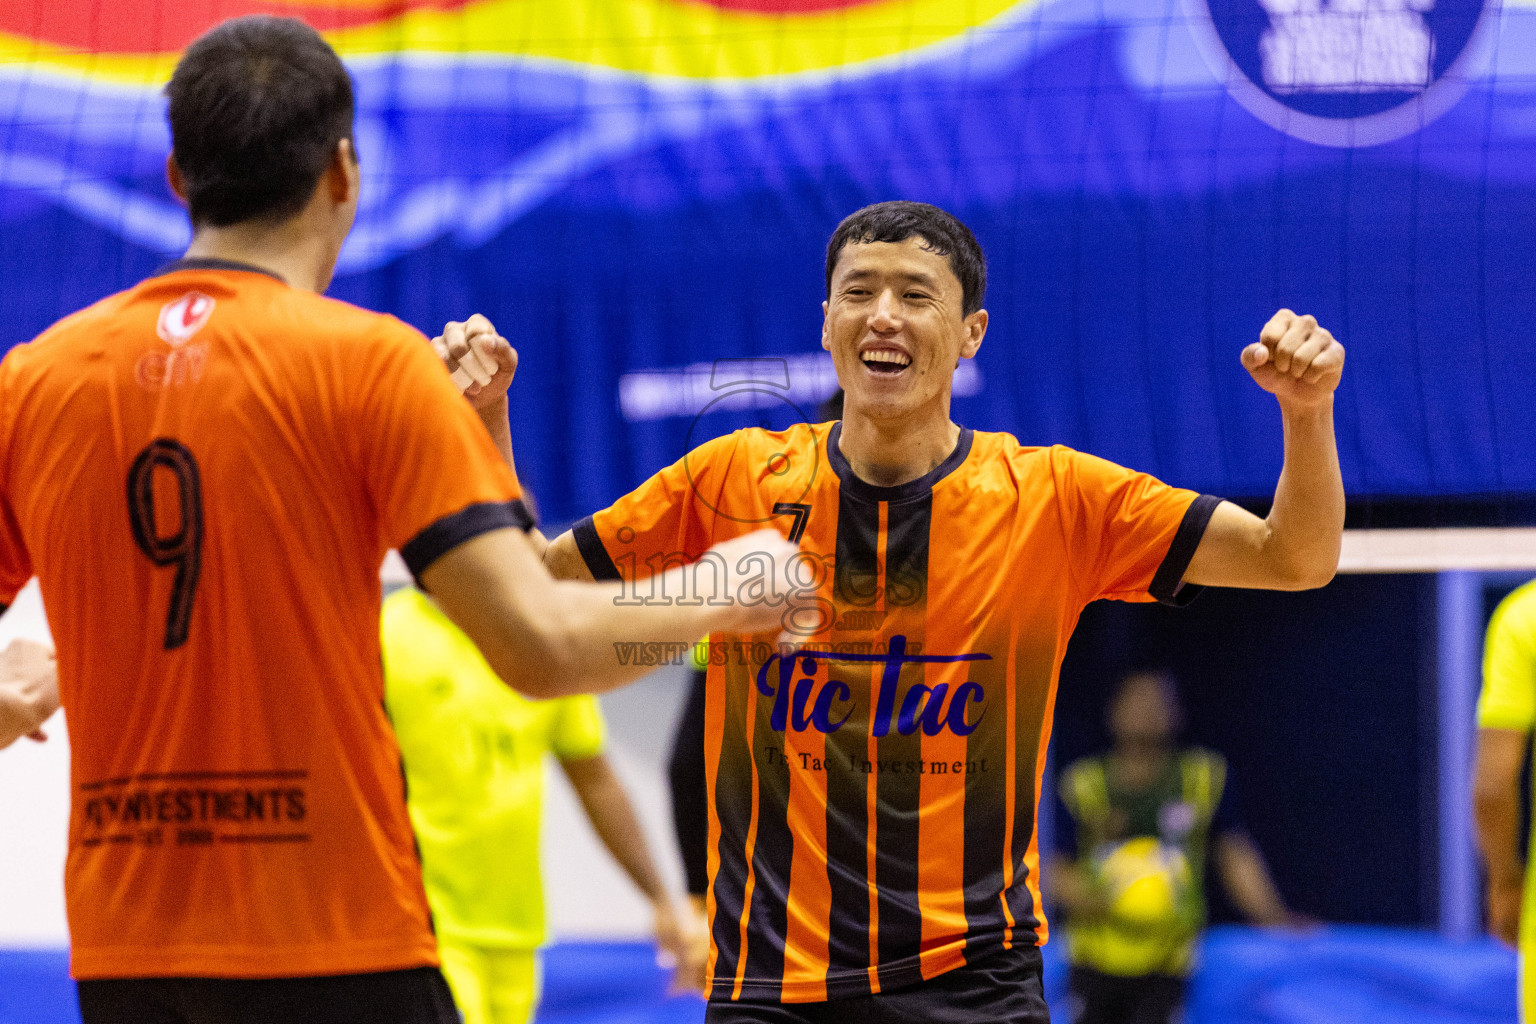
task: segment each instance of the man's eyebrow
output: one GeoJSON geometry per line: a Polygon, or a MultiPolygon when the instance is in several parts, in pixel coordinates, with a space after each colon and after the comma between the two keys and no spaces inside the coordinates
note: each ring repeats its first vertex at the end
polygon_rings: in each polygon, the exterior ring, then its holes
{"type": "MultiPolygon", "coordinates": [[[[931,288],[938,288],[937,279],[926,271],[915,270],[898,272],[895,276],[909,282],[918,284],[931,288]]],[[[842,275],[845,282],[876,276],[878,272],[872,268],[853,268],[842,275]]]]}
{"type": "Polygon", "coordinates": [[[931,275],[924,271],[912,271],[902,275],[909,281],[932,288],[937,288],[937,280],[931,275]]]}

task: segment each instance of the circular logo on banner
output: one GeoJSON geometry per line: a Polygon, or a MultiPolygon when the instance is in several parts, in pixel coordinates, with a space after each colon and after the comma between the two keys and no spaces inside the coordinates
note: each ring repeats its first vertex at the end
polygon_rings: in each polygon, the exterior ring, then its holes
{"type": "Polygon", "coordinates": [[[1270,126],[1306,141],[1336,147],[1373,146],[1411,134],[1441,115],[1463,96],[1484,50],[1482,24],[1498,0],[1185,0],[1191,10],[1193,27],[1209,62],[1243,106],[1270,126]]]}

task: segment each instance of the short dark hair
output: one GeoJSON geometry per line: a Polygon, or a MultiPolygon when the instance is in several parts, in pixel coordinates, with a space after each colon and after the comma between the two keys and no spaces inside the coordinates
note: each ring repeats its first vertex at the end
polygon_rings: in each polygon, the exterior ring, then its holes
{"type": "Polygon", "coordinates": [[[250,15],[226,21],[196,39],[181,58],[166,89],[173,154],[185,184],[193,225],[226,226],[254,219],[280,221],[297,213],[309,201],[340,140],[353,136],[354,100],[351,78],[335,52],[316,31],[297,19],[250,15]]]}
{"type": "Polygon", "coordinates": [[[826,257],[826,284],[829,298],[835,265],[845,245],[879,242],[902,242],[913,236],[921,236],[928,250],[947,258],[951,268],[962,287],[962,315],[967,316],[981,308],[986,288],[986,263],[984,254],[973,233],[958,218],[931,204],[909,201],[887,201],[864,207],[845,218],[830,237],[826,257]]]}

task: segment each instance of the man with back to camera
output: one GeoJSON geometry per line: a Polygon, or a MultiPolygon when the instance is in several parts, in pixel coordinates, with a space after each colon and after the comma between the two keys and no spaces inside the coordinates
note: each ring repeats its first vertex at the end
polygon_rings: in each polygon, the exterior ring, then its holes
{"type": "MultiPolygon", "coordinates": [[[[0,362],[0,605],[10,603],[35,570],[59,651],[57,668],[32,646],[4,663],[3,692],[30,694],[12,731],[34,728],[60,692],[70,721],[72,805],[66,883],[74,974],[85,1024],[445,1024],[458,1018],[443,982],[404,798],[399,752],[384,711],[379,633],[381,557],[392,546],[503,679],[536,696],[609,688],[641,672],[618,663],[612,644],[639,639],[690,642],[706,630],[779,630],[782,605],[616,606],[617,590],[553,582],[523,532],[532,526],[515,477],[421,335],[395,320],[322,297],[355,214],[359,187],[350,78],[321,36],[296,20],[255,17],[223,23],[190,45],[167,87],[172,140],[168,177],[188,205],[195,234],[186,256],[146,281],[66,319],[0,362]]],[[[748,553],[785,563],[795,548],[767,532],[723,548],[727,566],[748,553]]]]}
{"type": "MultiPolygon", "coordinates": [[[[1082,606],[1098,598],[1186,603],[1202,585],[1298,590],[1325,585],[1336,570],[1345,510],[1331,414],[1345,351],[1313,318],[1280,310],[1240,356],[1252,379],[1279,400],[1285,437],[1285,463],[1267,519],[1065,448],[1024,448],[1010,434],[973,432],[949,420],[952,375],[960,359],[974,357],[987,330],[985,257],[970,231],[954,217],[925,203],[886,202],[859,210],[840,223],[828,244],[822,346],[831,353],[845,398],[842,421],[773,432],[751,428],[708,442],[548,545],[544,561],[559,578],[623,579],[632,599],[648,593],[634,581],[699,556],[711,542],[771,523],[799,541],[821,572],[817,616],[800,621],[806,645],[796,656],[726,638],[727,655],[709,665],[704,733],[710,809],[708,907],[712,932],[709,1022],[1047,1021],[1037,948],[1047,937],[1037,880],[1036,810],[1059,664],[1082,606]]],[[[448,324],[439,347],[495,435],[507,436],[504,379],[487,353],[506,354],[489,321],[448,324]]],[[[678,596],[653,581],[649,594],[678,596]]]]}
{"type": "Polygon", "coordinates": [[[1182,717],[1173,678],[1164,672],[1134,672],[1122,678],[1110,702],[1107,719],[1114,744],[1106,754],[1076,760],[1061,774],[1060,793],[1066,814],[1057,818],[1056,853],[1044,879],[1057,908],[1065,913],[1074,1024],[1171,1024],[1182,1008],[1197,941],[1206,921],[1204,886],[1210,854],[1232,903],[1251,923],[1271,927],[1304,922],[1285,907],[1258,848],[1241,823],[1224,757],[1214,751],[1177,744],[1182,717]]]}

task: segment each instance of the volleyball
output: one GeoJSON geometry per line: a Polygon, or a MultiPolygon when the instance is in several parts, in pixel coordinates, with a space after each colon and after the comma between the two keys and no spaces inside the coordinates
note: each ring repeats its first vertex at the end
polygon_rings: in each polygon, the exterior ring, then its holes
{"type": "Polygon", "coordinates": [[[1098,880],[1109,901],[1109,915],[1112,922],[1121,929],[1137,933],[1166,933],[1177,921],[1191,886],[1191,874],[1188,862],[1183,852],[1152,837],[1138,837],[1110,848],[1098,861],[1098,880]]]}

